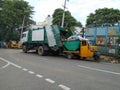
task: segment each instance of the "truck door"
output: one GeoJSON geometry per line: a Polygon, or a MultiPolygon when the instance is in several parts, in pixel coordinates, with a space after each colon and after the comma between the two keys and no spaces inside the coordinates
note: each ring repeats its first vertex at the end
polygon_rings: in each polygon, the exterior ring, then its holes
{"type": "Polygon", "coordinates": [[[83,57],[87,57],[88,55],[88,42],[86,40],[82,40],[81,42],[80,51],[80,56],[83,57]]]}

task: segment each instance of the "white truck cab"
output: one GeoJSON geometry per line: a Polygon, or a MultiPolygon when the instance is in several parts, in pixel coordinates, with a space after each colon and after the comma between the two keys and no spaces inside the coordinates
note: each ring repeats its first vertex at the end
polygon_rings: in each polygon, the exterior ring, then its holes
{"type": "Polygon", "coordinates": [[[22,37],[20,41],[21,46],[24,42],[27,42],[28,36],[28,31],[24,31],[26,32],[23,32],[22,37]]]}

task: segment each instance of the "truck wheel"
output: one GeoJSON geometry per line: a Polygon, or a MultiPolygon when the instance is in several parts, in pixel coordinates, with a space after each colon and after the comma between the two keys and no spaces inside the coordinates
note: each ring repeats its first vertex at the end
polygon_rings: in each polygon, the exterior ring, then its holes
{"type": "Polygon", "coordinates": [[[23,45],[22,48],[24,53],[27,53],[27,49],[26,45],[23,45]]]}
{"type": "Polygon", "coordinates": [[[67,53],[67,57],[68,59],[72,59],[73,58],[73,54],[69,53],[67,53]]]}
{"type": "Polygon", "coordinates": [[[98,62],[100,62],[100,53],[99,52],[95,52],[94,55],[94,60],[98,62]]]}
{"type": "Polygon", "coordinates": [[[98,62],[100,62],[100,57],[98,56],[94,56],[94,60],[98,62]]]}
{"type": "Polygon", "coordinates": [[[84,60],[86,60],[86,57],[81,58],[84,60]]]}
{"type": "Polygon", "coordinates": [[[38,50],[38,54],[41,56],[44,56],[45,55],[45,51],[43,47],[44,46],[39,46],[38,50]]]}

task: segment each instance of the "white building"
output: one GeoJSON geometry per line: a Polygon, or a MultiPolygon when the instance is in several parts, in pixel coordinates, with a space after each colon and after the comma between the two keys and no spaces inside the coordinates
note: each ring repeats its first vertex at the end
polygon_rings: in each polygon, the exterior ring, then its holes
{"type": "Polygon", "coordinates": [[[37,25],[45,26],[46,25],[52,25],[52,22],[53,18],[49,15],[48,15],[43,22],[38,22],[37,25]]]}

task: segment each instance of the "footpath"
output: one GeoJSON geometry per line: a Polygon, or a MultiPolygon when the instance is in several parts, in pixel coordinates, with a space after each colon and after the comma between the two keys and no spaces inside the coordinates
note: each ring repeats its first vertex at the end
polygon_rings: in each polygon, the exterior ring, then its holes
{"type": "Polygon", "coordinates": [[[120,63],[120,57],[109,56],[101,55],[100,58],[100,62],[113,63],[117,63],[115,64],[120,63]]]}

